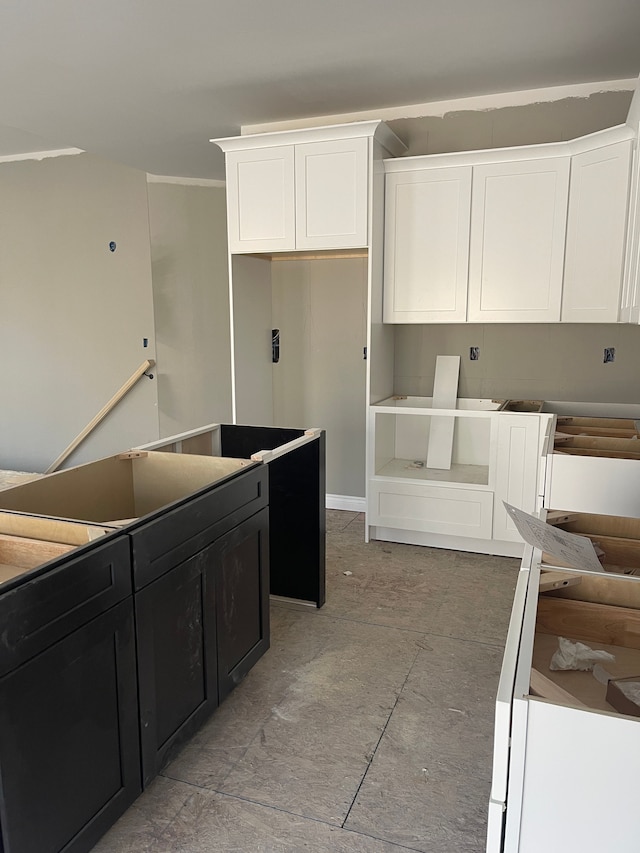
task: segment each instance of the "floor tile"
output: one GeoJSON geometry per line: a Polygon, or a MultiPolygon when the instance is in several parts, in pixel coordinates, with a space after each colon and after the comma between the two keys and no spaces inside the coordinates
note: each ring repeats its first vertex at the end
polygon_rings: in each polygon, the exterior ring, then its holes
{"type": "Polygon", "coordinates": [[[298,650],[292,652],[291,661],[296,660],[296,668],[290,668],[290,684],[285,694],[271,709],[270,717],[244,755],[225,779],[221,791],[338,825],[345,817],[382,732],[419,649],[420,636],[410,632],[393,630],[368,624],[291,613],[287,641],[290,648],[306,645],[312,630],[320,647],[303,661],[298,650]]]}
{"type": "Polygon", "coordinates": [[[312,853],[402,853],[403,848],[367,836],[346,831],[340,828],[248,802],[208,792],[197,792],[192,796],[161,838],[149,849],[149,853],[211,853],[217,851],[228,853],[301,853],[306,850],[312,853]]]}
{"type": "Polygon", "coordinates": [[[490,783],[494,697],[502,656],[501,648],[441,637],[429,637],[430,648],[420,652],[344,827],[431,853],[479,853],[484,850],[490,783]]]}
{"type": "Polygon", "coordinates": [[[152,783],[93,849],[93,853],[146,853],[180,811],[193,792],[192,787],[159,776],[152,783]]]}

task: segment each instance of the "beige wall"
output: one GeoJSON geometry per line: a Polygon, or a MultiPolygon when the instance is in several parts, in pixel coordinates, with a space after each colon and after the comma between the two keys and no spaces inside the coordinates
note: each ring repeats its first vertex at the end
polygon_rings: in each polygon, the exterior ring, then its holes
{"type": "Polygon", "coordinates": [[[475,111],[465,110],[450,112],[444,115],[393,120],[387,123],[408,147],[405,156],[410,156],[554,142],[571,139],[624,123],[629,109],[633,93],[629,91],[596,93],[584,98],[566,98],[556,101],[475,111]]]}
{"type": "MultiPolygon", "coordinates": [[[[31,161],[0,163],[0,467],[43,471],[95,416],[148,355],[153,355],[154,338],[146,183],[145,174],[84,154],[31,161]],[[109,251],[109,241],[117,242],[116,252],[109,251]],[[143,349],[143,337],[149,338],[150,348],[143,349]]],[[[69,465],[97,458],[158,436],[157,382],[143,377],[119,406],[69,459],[69,465]]]]}
{"type": "Polygon", "coordinates": [[[320,427],[326,430],[327,454],[327,490],[329,494],[364,497],[365,461],[364,446],[366,423],[365,403],[366,363],[363,358],[363,348],[366,344],[367,259],[322,259],[311,261],[272,262],[273,324],[281,333],[280,363],[273,365],[273,404],[275,424],[297,428],[320,427]]]}
{"type": "Polygon", "coordinates": [[[159,366],[158,385],[160,433],[163,437],[213,422],[229,422],[231,417],[231,388],[228,278],[226,238],[226,201],[224,188],[151,182],[148,186],[156,339],[159,366]]]}
{"type": "Polygon", "coordinates": [[[436,355],[461,355],[459,396],[479,398],[516,398],[554,400],[618,402],[640,403],[638,368],[640,361],[640,327],[612,324],[497,324],[489,325],[462,324],[456,325],[405,326],[396,333],[394,390],[400,394],[427,396],[432,394],[436,355]],[[616,347],[615,363],[603,363],[603,347],[616,347]],[[469,360],[470,346],[480,347],[480,360],[469,360]]]}

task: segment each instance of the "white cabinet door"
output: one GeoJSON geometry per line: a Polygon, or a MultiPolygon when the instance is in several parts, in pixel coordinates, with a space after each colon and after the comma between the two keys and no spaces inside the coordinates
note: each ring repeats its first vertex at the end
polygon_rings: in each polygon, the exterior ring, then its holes
{"type": "Polygon", "coordinates": [[[226,156],[228,235],[230,253],[294,250],[295,245],[294,186],[294,145],[269,148],[231,151],[226,156]]]}
{"type": "Polygon", "coordinates": [[[300,144],[295,146],[296,224],[296,249],[329,249],[367,246],[368,242],[368,138],[356,138],[351,139],[300,144]]]}
{"type": "Polygon", "coordinates": [[[619,317],[620,297],[624,257],[632,140],[627,140],[572,156],[571,168],[564,280],[561,320],[568,322],[617,322],[619,317]]]}
{"type": "Polygon", "coordinates": [[[569,156],[474,166],[471,224],[468,320],[480,322],[559,322],[562,283],[569,171],[569,156]]]}
{"type": "Polygon", "coordinates": [[[411,323],[465,322],[466,315],[471,189],[471,166],[443,168],[431,168],[413,172],[394,172],[386,176],[384,311],[384,322],[411,323]]]}
{"type": "Polygon", "coordinates": [[[526,512],[534,512],[536,508],[537,490],[537,476],[539,449],[539,419],[534,415],[516,415],[500,414],[497,418],[498,434],[493,523],[493,538],[497,540],[521,542],[521,538],[503,506],[503,500],[526,512]]]}

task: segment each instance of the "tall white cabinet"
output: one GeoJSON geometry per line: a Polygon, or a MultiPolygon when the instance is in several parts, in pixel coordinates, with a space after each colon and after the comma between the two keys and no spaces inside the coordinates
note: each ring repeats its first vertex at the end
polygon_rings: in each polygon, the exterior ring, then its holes
{"type": "Polygon", "coordinates": [[[382,324],[382,279],[384,159],[401,154],[405,147],[383,122],[371,121],[335,126],[268,133],[214,140],[226,154],[232,353],[232,391],[235,422],[296,427],[312,420],[327,428],[327,488],[330,506],[364,508],[366,411],[372,394],[392,394],[393,358],[393,329],[382,324]],[[272,332],[278,329],[279,361],[273,361],[272,332]]]}

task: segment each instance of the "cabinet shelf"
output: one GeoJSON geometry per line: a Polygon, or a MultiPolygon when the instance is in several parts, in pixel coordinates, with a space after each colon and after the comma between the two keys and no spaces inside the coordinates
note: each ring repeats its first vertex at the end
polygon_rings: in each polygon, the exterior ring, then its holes
{"type": "Polygon", "coordinates": [[[393,458],[374,472],[377,479],[395,478],[424,481],[445,482],[488,487],[489,475],[489,465],[479,465],[452,463],[451,469],[440,469],[416,466],[416,460],[397,458],[393,458]]]}

